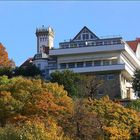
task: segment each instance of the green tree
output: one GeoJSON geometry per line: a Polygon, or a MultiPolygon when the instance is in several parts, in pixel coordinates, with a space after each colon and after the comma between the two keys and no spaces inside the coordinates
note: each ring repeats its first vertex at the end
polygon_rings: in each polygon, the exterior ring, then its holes
{"type": "Polygon", "coordinates": [[[41,72],[35,65],[31,64],[29,66],[24,68],[25,67],[16,67],[14,71],[14,76],[19,76],[32,77],[36,76],[41,75],[41,72]]]}
{"type": "Polygon", "coordinates": [[[133,109],[139,112],[140,112],[140,99],[136,99],[138,100],[135,100],[128,104],[127,105],[126,107],[133,109]]]}
{"type": "Polygon", "coordinates": [[[4,67],[0,68],[0,76],[6,75],[7,76],[10,78],[13,76],[13,71],[14,69],[10,67],[4,67]]]}
{"type": "Polygon", "coordinates": [[[65,90],[67,91],[69,96],[71,97],[75,97],[78,96],[78,92],[79,88],[78,84],[80,83],[81,78],[79,74],[73,72],[73,71],[67,70],[65,70],[61,72],[60,71],[56,71],[52,73],[51,72],[50,78],[51,76],[50,81],[54,83],[55,82],[56,82],[61,85],[63,85],[65,90]]]}

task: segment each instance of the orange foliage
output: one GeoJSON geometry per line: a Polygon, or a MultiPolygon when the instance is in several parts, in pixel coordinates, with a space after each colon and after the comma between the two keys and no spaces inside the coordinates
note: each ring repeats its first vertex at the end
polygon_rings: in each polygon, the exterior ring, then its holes
{"type": "Polygon", "coordinates": [[[11,60],[9,60],[8,56],[8,52],[7,54],[5,47],[0,43],[0,67],[11,67],[13,65],[13,61],[11,60]]]}

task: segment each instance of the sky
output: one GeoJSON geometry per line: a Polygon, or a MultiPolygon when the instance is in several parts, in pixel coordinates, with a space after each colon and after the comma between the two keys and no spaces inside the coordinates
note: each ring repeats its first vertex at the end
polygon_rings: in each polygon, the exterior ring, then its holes
{"type": "Polygon", "coordinates": [[[55,36],[54,47],[57,48],[59,47],[59,43],[74,37],[84,26],[86,26],[99,37],[106,36],[118,35],[122,36],[126,40],[133,40],[137,37],[140,37],[140,1],[0,1],[0,42],[5,46],[10,58],[14,60],[17,66],[19,66],[27,59],[34,56],[37,50],[35,31],[37,30],[35,29],[43,25],[47,27],[50,26],[55,30],[55,36]]]}

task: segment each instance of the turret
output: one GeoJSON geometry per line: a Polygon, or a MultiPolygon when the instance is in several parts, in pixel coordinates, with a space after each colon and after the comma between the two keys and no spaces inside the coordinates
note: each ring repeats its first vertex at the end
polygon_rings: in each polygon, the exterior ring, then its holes
{"type": "Polygon", "coordinates": [[[45,26],[44,28],[44,24],[41,28],[37,28],[36,30],[37,42],[37,53],[45,53],[49,54],[49,49],[52,49],[54,46],[54,32],[52,28],[50,27],[46,28],[45,26]]]}

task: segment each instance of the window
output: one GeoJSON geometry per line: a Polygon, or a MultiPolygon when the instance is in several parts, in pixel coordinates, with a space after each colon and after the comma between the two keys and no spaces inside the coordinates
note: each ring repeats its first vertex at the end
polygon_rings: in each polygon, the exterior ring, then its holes
{"type": "Polygon", "coordinates": [[[108,75],[107,76],[107,80],[112,80],[116,77],[112,74],[108,75]]]}
{"type": "Polygon", "coordinates": [[[40,43],[42,40],[42,38],[40,38],[40,43]]]}
{"type": "Polygon", "coordinates": [[[83,47],[84,45],[84,43],[79,43],[78,45],[79,47],[83,47]]]}
{"type": "Polygon", "coordinates": [[[74,68],[75,67],[75,63],[68,63],[68,68],[74,68]]]}
{"type": "Polygon", "coordinates": [[[85,34],[87,40],[88,38],[89,40],[89,34],[85,34]]]}
{"type": "Polygon", "coordinates": [[[40,70],[41,68],[41,64],[37,64],[37,66],[40,70]]]}
{"type": "Polygon", "coordinates": [[[115,40],[114,39],[113,44],[121,44],[121,40],[115,40]]]}
{"type": "Polygon", "coordinates": [[[94,62],[94,66],[101,66],[101,60],[95,60],[94,62]]]}
{"type": "Polygon", "coordinates": [[[106,75],[99,75],[99,79],[102,80],[106,80],[106,75]]]}
{"type": "Polygon", "coordinates": [[[86,34],[82,34],[83,38],[83,40],[85,40],[89,39],[89,34],[85,33],[86,34]]]}
{"type": "Polygon", "coordinates": [[[97,47],[98,46],[103,45],[103,42],[99,41],[101,42],[96,42],[97,47]]]}
{"type": "Polygon", "coordinates": [[[83,40],[87,39],[86,38],[86,34],[81,35],[83,36],[83,40]]]}
{"type": "Polygon", "coordinates": [[[92,65],[92,61],[87,61],[85,62],[86,66],[87,67],[91,67],[92,65]]]}
{"type": "Polygon", "coordinates": [[[117,64],[117,59],[113,59],[112,61],[111,59],[111,64],[113,65],[117,64]]]}
{"type": "Polygon", "coordinates": [[[77,44],[75,43],[70,45],[72,46],[70,47],[77,47],[77,44]]]}
{"type": "Polygon", "coordinates": [[[47,41],[47,37],[43,38],[46,40],[44,41],[47,41]]]}
{"type": "Polygon", "coordinates": [[[104,45],[111,45],[111,41],[104,41],[104,45]]]}
{"type": "Polygon", "coordinates": [[[109,65],[109,63],[110,65],[109,60],[103,60],[103,65],[109,65]]]}
{"type": "Polygon", "coordinates": [[[92,45],[95,46],[96,45],[95,42],[92,42],[92,45]]]}
{"type": "Polygon", "coordinates": [[[91,39],[95,38],[94,37],[91,33],[90,38],[91,39]]]}
{"type": "MultiPolygon", "coordinates": [[[[58,65],[54,62],[50,63],[48,65],[49,68],[56,68],[57,66],[58,65]]],[[[66,67],[66,66],[67,65],[63,66],[66,67]]]]}
{"type": "Polygon", "coordinates": [[[77,62],[77,66],[78,68],[83,67],[83,62],[77,62]]]}
{"type": "Polygon", "coordinates": [[[60,66],[61,69],[65,69],[66,67],[66,63],[61,63],[60,66]]]}
{"type": "Polygon", "coordinates": [[[82,32],[84,33],[88,33],[88,31],[86,29],[82,32]]]}

